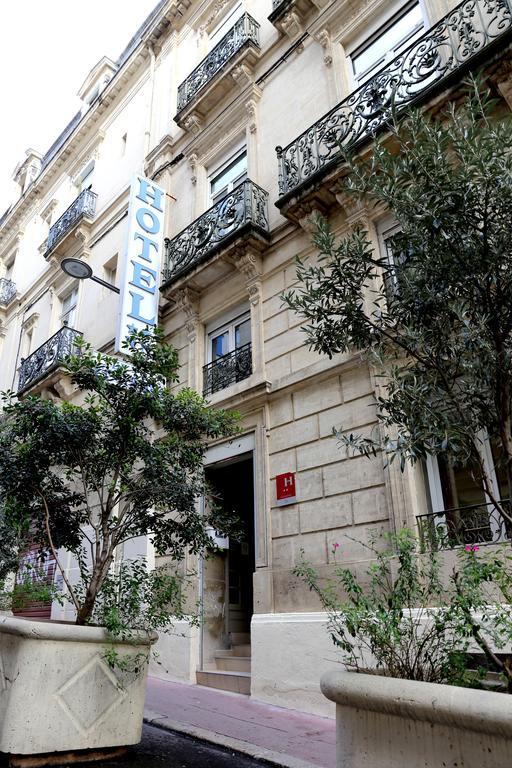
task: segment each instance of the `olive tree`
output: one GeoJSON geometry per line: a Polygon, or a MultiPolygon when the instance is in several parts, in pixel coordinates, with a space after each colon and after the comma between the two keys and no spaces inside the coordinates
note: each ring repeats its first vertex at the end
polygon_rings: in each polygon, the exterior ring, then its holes
{"type": "Polygon", "coordinates": [[[383,383],[378,403],[379,430],[370,436],[339,435],[344,443],[365,456],[384,450],[390,461],[397,457],[402,464],[442,453],[457,465],[470,467],[508,526],[512,521],[509,506],[496,496],[482,457],[482,434],[488,435],[497,449],[497,462],[506,477],[509,498],[512,494],[512,119],[473,81],[464,104],[455,104],[433,117],[416,109],[389,127],[391,135],[375,141],[368,156],[345,156],[348,171],[342,182],[347,193],[390,212],[400,226],[387,255],[375,251],[367,232],[360,228],[337,240],[325,219],[318,218],[314,241],[319,251],[317,260],[297,263],[298,286],[285,295],[286,304],[302,316],[308,341],[315,350],[328,356],[357,349],[370,361],[383,383]]]}

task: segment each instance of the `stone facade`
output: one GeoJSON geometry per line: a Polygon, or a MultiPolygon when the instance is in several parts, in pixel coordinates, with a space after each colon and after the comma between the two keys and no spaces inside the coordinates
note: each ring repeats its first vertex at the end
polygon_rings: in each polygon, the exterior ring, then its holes
{"type": "MultiPolygon", "coordinates": [[[[332,647],[319,638],[324,619],[315,598],[291,573],[302,553],[326,575],[335,566],[334,542],[339,543],[338,556],[358,570],[369,557],[365,545],[372,536],[410,524],[429,509],[422,473],[386,467],[383,460],[349,457],[338,446],[331,429],[368,433],[377,427],[374,374],[356,352],[328,359],[307,348],[298,317],[283,307],[282,293],[295,284],[295,257],[313,258],[312,213],[324,212],[339,235],[362,222],[379,250],[386,212],[354,208],[344,198],[335,161],[285,194],[274,147],[285,147],[364,82],[357,74],[358,57],[408,13],[419,13],[404,41],[393,42],[398,53],[435,24],[456,5],[450,0],[425,0],[418,9],[405,1],[363,0],[163,0],[117,62],[103,59],[83,85],[84,107],[45,156],[31,150],[16,171],[22,195],[0,219],[0,276],[15,282],[17,291],[0,309],[0,389],[15,388],[26,359],[38,354],[27,390],[49,397],[73,397],[50,348],[45,357],[40,351],[66,323],[99,350],[112,352],[117,310],[115,295],[91,281],[75,282],[60,269],[61,259],[70,256],[86,261],[100,278],[118,284],[123,256],[129,188],[133,174],[142,172],[168,191],[166,270],[161,285],[160,324],[180,355],[180,385],[203,391],[203,368],[210,365],[212,390],[207,397],[214,406],[238,409],[242,413],[243,433],[239,441],[210,446],[207,467],[220,484],[223,467],[252,462],[254,482],[245,496],[240,490],[235,503],[246,507],[248,538],[236,556],[230,549],[207,566],[216,578],[205,578],[205,563],[187,562],[198,569],[197,596],[212,609],[205,630],[181,631],[160,640],[163,663],[153,673],[194,682],[198,672],[230,671],[228,662],[214,666],[235,647],[252,654],[252,693],[259,698],[282,705],[333,714],[319,693],[320,674],[337,660],[332,647]],[[96,205],[65,225],[50,250],[47,237],[71,204],[91,186],[96,205]],[[296,473],[296,502],[283,506],[276,499],[276,475],[296,473]],[[242,372],[237,352],[250,343],[250,369],[242,372]],[[250,571],[252,588],[242,587],[242,569],[250,571]],[[206,586],[215,580],[214,596],[206,586]],[[217,621],[217,640],[210,637],[217,621]]],[[[508,34],[496,31],[478,62],[489,61],[489,76],[506,101],[509,93],[507,56],[508,34]]],[[[460,85],[460,77],[431,93],[425,94],[424,104],[448,98],[460,85]]],[[[507,28],[510,12],[502,8],[507,28]]]]}

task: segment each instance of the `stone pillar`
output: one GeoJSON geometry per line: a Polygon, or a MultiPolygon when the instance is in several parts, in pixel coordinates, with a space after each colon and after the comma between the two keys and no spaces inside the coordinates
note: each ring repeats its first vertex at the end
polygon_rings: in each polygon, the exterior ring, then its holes
{"type": "Polygon", "coordinates": [[[235,266],[244,276],[250,304],[253,374],[257,374],[258,378],[265,379],[264,336],[262,298],[262,268],[260,254],[247,247],[243,252],[235,256],[235,266]]]}
{"type": "Polygon", "coordinates": [[[177,306],[184,312],[186,318],[185,325],[189,344],[188,353],[188,386],[193,389],[201,393],[202,391],[201,361],[203,357],[204,336],[202,323],[200,322],[199,311],[199,294],[188,287],[185,287],[179,291],[176,297],[177,306]]]}

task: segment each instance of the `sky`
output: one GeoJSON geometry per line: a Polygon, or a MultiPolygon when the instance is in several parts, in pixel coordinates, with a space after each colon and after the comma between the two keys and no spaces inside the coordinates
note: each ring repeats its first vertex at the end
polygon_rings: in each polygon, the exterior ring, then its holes
{"type": "Polygon", "coordinates": [[[15,0],[15,2],[3,2],[0,12],[0,62],[2,102],[0,128],[0,214],[11,204],[12,174],[18,162],[25,157],[25,151],[30,147],[44,154],[80,107],[77,93],[90,70],[105,55],[115,60],[146,17],[157,4],[157,0],[88,0],[85,4],[72,0],[15,0]]]}

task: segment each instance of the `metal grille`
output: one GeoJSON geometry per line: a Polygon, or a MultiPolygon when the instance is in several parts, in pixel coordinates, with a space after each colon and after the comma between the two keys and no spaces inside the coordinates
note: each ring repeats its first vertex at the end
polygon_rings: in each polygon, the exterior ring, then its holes
{"type": "Polygon", "coordinates": [[[41,346],[21,362],[18,385],[18,393],[23,391],[55,369],[64,358],[73,352],[75,339],[82,335],[79,331],[64,326],[41,346]]]}
{"type": "Polygon", "coordinates": [[[243,380],[249,377],[252,373],[252,344],[248,343],[204,366],[203,370],[204,382],[203,396],[210,395],[232,384],[243,380]]]}
{"type": "Polygon", "coordinates": [[[244,14],[212,50],[180,85],[178,89],[178,112],[184,109],[196,95],[249,40],[259,47],[259,24],[248,14],[244,14]]]}
{"type": "MultiPolygon", "coordinates": [[[[455,546],[494,543],[511,538],[512,528],[492,503],[475,505],[417,516],[417,521],[422,551],[448,549],[455,546]]],[[[509,499],[501,502],[507,514],[511,515],[512,507],[509,499]]]]}
{"type": "Polygon", "coordinates": [[[246,231],[249,226],[268,233],[268,193],[247,179],[197,219],[172,240],[166,239],[163,276],[164,282],[174,279],[182,273],[192,268],[221,247],[229,240],[246,231]]]}
{"type": "Polygon", "coordinates": [[[93,217],[95,212],[97,195],[88,189],[82,191],[79,195],[64,213],[50,229],[47,241],[47,246],[46,255],[48,255],[55,246],[62,238],[76,223],[80,219],[84,216],[93,217]]]}
{"type": "Polygon", "coordinates": [[[12,280],[5,278],[0,278],[0,306],[6,306],[13,300],[17,293],[16,284],[12,280]]]}
{"type": "Polygon", "coordinates": [[[352,149],[375,134],[381,127],[388,123],[397,111],[418,101],[434,88],[440,85],[461,68],[467,66],[488,47],[512,31],[512,16],[508,0],[465,0],[359,88],[286,147],[276,147],[279,165],[279,193],[282,198],[339,159],[340,149],[352,149]]]}

